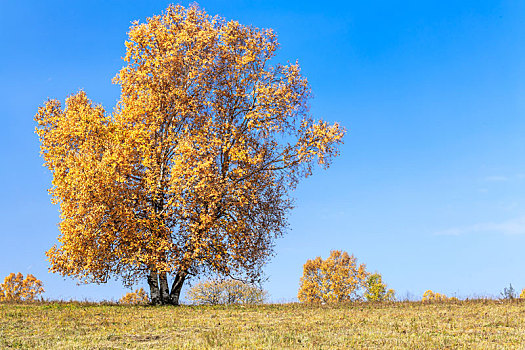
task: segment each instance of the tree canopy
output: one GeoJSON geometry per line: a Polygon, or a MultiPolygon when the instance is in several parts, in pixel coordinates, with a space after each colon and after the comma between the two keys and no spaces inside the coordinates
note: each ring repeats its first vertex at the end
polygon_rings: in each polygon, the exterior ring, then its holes
{"type": "Polygon", "coordinates": [[[332,250],[328,258],[324,260],[320,257],[307,260],[303,267],[303,274],[299,291],[298,296],[299,301],[310,303],[326,303],[352,301],[361,299],[360,293],[366,286],[366,280],[369,275],[364,264],[357,265],[357,259],[353,256],[344,251],[332,250]]]}
{"type": "Polygon", "coordinates": [[[42,281],[35,278],[32,274],[28,274],[25,278],[19,271],[17,274],[11,273],[4,278],[4,282],[0,286],[0,301],[33,301],[41,294],[45,292],[42,281]]]}
{"type": "Polygon", "coordinates": [[[370,274],[367,278],[365,283],[366,287],[364,294],[365,300],[370,301],[395,301],[395,291],[392,289],[387,289],[387,284],[383,282],[381,274],[377,273],[370,274]]]}
{"type": "Polygon", "coordinates": [[[53,174],[51,193],[55,204],[60,204],[60,242],[47,252],[52,271],[88,282],[104,282],[112,276],[120,276],[128,285],[147,276],[153,303],[177,303],[182,284],[187,276],[209,271],[222,275],[255,280],[260,277],[261,267],[272,253],[274,239],[285,233],[287,212],[293,207],[290,192],[301,179],[311,174],[315,163],[328,167],[345,135],[341,126],[312,118],[307,108],[311,92],[306,78],[301,75],[298,63],[276,65],[272,60],[279,45],[273,30],[256,28],[209,15],[197,7],[170,6],[163,14],[148,18],[145,23],[133,22],[126,44],[125,65],[113,80],[121,86],[121,96],[112,114],[93,102],[81,91],[67,98],[63,109],[58,100],[48,100],[35,116],[45,164],[53,174]],[[167,275],[175,276],[170,292],[167,282],[167,275]]]}

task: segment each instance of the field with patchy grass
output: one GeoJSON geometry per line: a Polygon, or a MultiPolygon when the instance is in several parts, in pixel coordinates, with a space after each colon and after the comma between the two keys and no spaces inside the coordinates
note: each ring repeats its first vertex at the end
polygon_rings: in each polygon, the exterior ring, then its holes
{"type": "Polygon", "coordinates": [[[170,349],[243,348],[271,349],[284,348],[343,349],[521,349],[525,343],[525,303],[521,300],[510,301],[476,300],[425,304],[417,302],[377,303],[357,303],[329,306],[312,306],[296,304],[248,306],[193,306],[169,307],[128,306],[74,303],[0,304],[0,348],[52,349],[170,349]]]}

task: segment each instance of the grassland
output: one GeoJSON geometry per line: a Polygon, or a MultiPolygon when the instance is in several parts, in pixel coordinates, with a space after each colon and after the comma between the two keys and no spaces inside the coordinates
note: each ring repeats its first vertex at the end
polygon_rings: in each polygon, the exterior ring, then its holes
{"type": "Polygon", "coordinates": [[[220,348],[232,349],[241,348],[274,349],[284,348],[335,349],[523,349],[525,342],[525,301],[510,301],[477,300],[426,304],[415,302],[380,303],[357,303],[342,305],[311,306],[298,304],[248,306],[198,306],[164,307],[128,306],[74,303],[0,304],[0,348],[53,349],[197,349],[220,348]]]}

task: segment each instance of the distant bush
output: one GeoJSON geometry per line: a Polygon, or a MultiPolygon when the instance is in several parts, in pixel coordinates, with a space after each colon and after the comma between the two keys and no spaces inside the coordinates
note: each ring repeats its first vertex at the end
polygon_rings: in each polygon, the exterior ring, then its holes
{"type": "Polygon", "coordinates": [[[436,302],[450,300],[457,300],[457,298],[450,298],[450,299],[445,295],[444,294],[436,293],[431,290],[426,290],[422,297],[422,302],[436,302]]]}
{"type": "Polygon", "coordinates": [[[519,298],[524,299],[525,299],[525,288],[523,288],[519,296],[519,298]]]}
{"type": "Polygon", "coordinates": [[[0,285],[0,301],[33,301],[36,297],[44,292],[42,281],[38,280],[32,274],[28,274],[25,279],[21,273],[11,273],[4,279],[4,283],[0,285]]]}
{"type": "Polygon", "coordinates": [[[187,292],[187,299],[195,304],[207,304],[211,305],[224,304],[259,304],[263,303],[267,295],[266,291],[263,290],[254,285],[235,280],[208,280],[197,283],[187,292]]]}
{"type": "Polygon", "coordinates": [[[143,287],[132,292],[127,293],[119,300],[119,304],[136,305],[144,304],[148,304],[149,302],[149,298],[147,294],[144,290],[143,287]]]}
{"type": "Polygon", "coordinates": [[[367,301],[395,301],[395,292],[392,288],[387,290],[387,285],[382,281],[382,277],[379,273],[375,273],[368,276],[365,285],[366,290],[365,291],[364,296],[367,301]]]}

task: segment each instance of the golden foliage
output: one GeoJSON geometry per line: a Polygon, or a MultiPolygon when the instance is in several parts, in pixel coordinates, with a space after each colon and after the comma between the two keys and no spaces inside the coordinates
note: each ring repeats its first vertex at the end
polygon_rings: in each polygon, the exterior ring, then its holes
{"type": "Polygon", "coordinates": [[[224,304],[260,304],[264,302],[267,292],[253,285],[236,280],[209,280],[200,282],[195,285],[187,292],[187,299],[195,304],[207,304],[211,305],[224,304]]]}
{"type": "Polygon", "coordinates": [[[303,267],[303,275],[301,278],[301,285],[298,294],[298,301],[312,303],[323,303],[352,301],[360,299],[359,291],[365,287],[365,283],[368,273],[364,264],[357,265],[357,260],[353,255],[349,256],[347,252],[342,252],[335,249],[325,261],[319,257],[312,260],[307,260],[303,267]]]}
{"type": "Polygon", "coordinates": [[[12,273],[5,277],[4,282],[0,286],[0,301],[33,301],[36,297],[44,292],[42,281],[38,280],[31,274],[29,274],[24,278],[20,272],[16,274],[12,273]]]}
{"type": "Polygon", "coordinates": [[[144,290],[143,288],[138,288],[140,289],[137,289],[133,292],[129,292],[127,293],[119,300],[119,304],[137,305],[142,304],[148,304],[149,302],[149,298],[147,294],[144,290]]]}
{"type": "Polygon", "coordinates": [[[426,290],[428,291],[425,291],[422,297],[422,302],[437,302],[451,300],[458,300],[455,297],[449,298],[445,295],[444,294],[436,293],[431,290],[426,290]]]}
{"type": "Polygon", "coordinates": [[[87,282],[105,282],[110,275],[118,275],[130,283],[149,274],[195,274],[203,268],[225,275],[246,273],[253,280],[259,276],[260,268],[272,252],[273,240],[284,232],[287,213],[292,207],[288,193],[300,179],[311,174],[315,162],[326,168],[337,154],[345,131],[341,126],[312,118],[308,111],[310,88],[297,63],[285,65],[271,65],[278,43],[273,30],[252,27],[208,15],[197,7],[170,6],[163,15],[151,17],[144,23],[134,22],[126,42],[125,66],[113,80],[121,86],[121,96],[114,113],[109,115],[102,106],[94,104],[82,90],[66,99],[64,109],[57,100],[48,100],[35,116],[44,162],[53,174],[51,193],[55,204],[60,204],[60,243],[47,252],[52,271],[79,278],[87,282]]]}
{"type": "Polygon", "coordinates": [[[395,301],[395,292],[392,288],[387,290],[387,284],[382,282],[382,277],[378,272],[373,274],[369,275],[366,281],[366,288],[364,296],[367,301],[395,301]]]}

